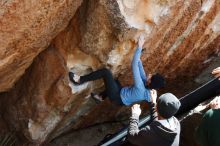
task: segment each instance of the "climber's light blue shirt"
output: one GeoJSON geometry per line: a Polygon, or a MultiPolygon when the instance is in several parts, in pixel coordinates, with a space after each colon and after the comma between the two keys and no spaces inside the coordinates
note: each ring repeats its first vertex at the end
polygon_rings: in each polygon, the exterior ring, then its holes
{"type": "Polygon", "coordinates": [[[149,102],[150,100],[150,89],[146,88],[145,85],[145,84],[147,80],[146,74],[145,74],[142,63],[140,59],[142,49],[141,48],[137,48],[133,57],[132,64],[132,69],[134,81],[134,85],[126,87],[123,87],[120,92],[120,94],[122,101],[125,105],[130,105],[137,102],[142,101],[144,100],[149,102]]]}

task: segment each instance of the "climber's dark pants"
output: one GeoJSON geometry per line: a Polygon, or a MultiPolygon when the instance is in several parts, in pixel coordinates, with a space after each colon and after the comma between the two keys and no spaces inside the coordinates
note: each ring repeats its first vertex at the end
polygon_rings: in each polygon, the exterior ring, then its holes
{"type": "Polygon", "coordinates": [[[100,94],[102,97],[106,97],[106,96],[114,103],[118,105],[124,105],[121,99],[120,95],[120,91],[122,87],[121,86],[119,81],[118,80],[114,80],[113,76],[110,70],[109,70],[105,68],[95,71],[90,73],[90,74],[83,76],[80,77],[80,84],[90,81],[93,81],[99,79],[103,79],[104,81],[105,86],[105,90],[100,94]]]}

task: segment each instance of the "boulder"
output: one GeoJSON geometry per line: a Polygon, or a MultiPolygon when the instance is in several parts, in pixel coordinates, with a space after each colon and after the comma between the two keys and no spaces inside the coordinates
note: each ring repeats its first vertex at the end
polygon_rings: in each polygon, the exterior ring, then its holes
{"type": "Polygon", "coordinates": [[[0,92],[6,91],[13,87],[15,83],[24,73],[27,68],[32,64],[33,60],[38,54],[49,46],[52,39],[62,30],[66,27],[69,21],[73,16],[75,12],[80,5],[83,0],[70,0],[60,1],[46,0],[48,1],[40,0],[11,0],[9,1],[1,1],[0,4],[1,9],[0,10],[0,47],[0,92]]]}
{"type": "Polygon", "coordinates": [[[187,86],[185,81],[193,79],[196,75],[212,62],[212,58],[218,55],[220,44],[220,4],[218,0],[177,0],[179,1],[168,0],[84,0],[81,5],[81,1],[35,1],[31,1],[28,6],[14,0],[2,3],[3,7],[0,14],[6,14],[1,16],[0,23],[2,27],[0,28],[1,46],[0,56],[2,56],[0,71],[1,78],[0,91],[8,91],[0,94],[0,101],[3,103],[1,108],[5,111],[3,115],[10,129],[14,129],[19,132],[31,143],[35,145],[39,145],[44,144],[64,133],[72,129],[84,128],[99,123],[109,121],[122,119],[120,115],[126,115],[125,118],[128,118],[129,112],[128,107],[115,107],[108,99],[100,104],[96,104],[90,97],[91,91],[99,92],[104,89],[102,80],[87,83],[80,86],[76,86],[71,83],[68,77],[68,72],[72,71],[80,75],[86,74],[99,68],[106,67],[110,69],[113,73],[114,77],[119,79],[124,86],[132,83],[131,59],[136,48],[136,44],[138,37],[142,32],[146,38],[141,60],[147,73],[159,72],[167,78],[168,84],[164,92],[178,91],[179,87],[183,86],[187,86]]]}

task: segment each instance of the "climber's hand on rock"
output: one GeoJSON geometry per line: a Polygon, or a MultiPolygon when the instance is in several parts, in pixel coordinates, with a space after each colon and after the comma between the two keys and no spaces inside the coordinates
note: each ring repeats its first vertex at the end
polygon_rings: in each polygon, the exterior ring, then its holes
{"type": "Polygon", "coordinates": [[[141,34],[138,41],[138,48],[141,48],[141,50],[145,41],[145,38],[144,34],[141,34]]]}
{"type": "Polygon", "coordinates": [[[212,72],[212,73],[217,79],[218,77],[220,81],[220,67],[216,67],[218,68],[215,68],[212,72]]]}

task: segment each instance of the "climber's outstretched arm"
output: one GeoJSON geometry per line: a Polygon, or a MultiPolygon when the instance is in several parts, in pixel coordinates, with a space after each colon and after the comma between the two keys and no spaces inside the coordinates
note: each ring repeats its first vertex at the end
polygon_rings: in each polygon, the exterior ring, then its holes
{"type": "Polygon", "coordinates": [[[143,67],[142,62],[143,61],[139,60],[138,65],[140,73],[140,75],[144,83],[146,83],[147,79],[147,77],[143,67]]]}
{"type": "Polygon", "coordinates": [[[134,85],[136,86],[140,86],[143,85],[143,84],[139,68],[139,64],[138,66],[140,59],[141,53],[143,45],[145,40],[144,41],[144,37],[142,34],[139,38],[138,42],[138,46],[133,57],[132,64],[132,69],[134,81],[134,85]]]}

